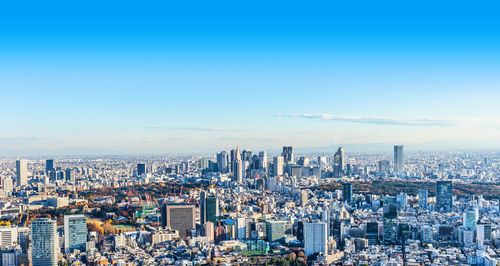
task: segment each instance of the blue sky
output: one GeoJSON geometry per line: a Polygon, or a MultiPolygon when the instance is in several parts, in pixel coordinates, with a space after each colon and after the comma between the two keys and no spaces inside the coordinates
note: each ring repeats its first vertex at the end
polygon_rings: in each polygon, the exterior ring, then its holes
{"type": "Polygon", "coordinates": [[[312,3],[288,1],[248,1],[180,1],[174,4],[163,1],[134,2],[130,1],[78,1],[24,2],[0,3],[0,149],[6,154],[55,153],[78,149],[103,153],[157,153],[215,151],[239,145],[251,149],[275,149],[286,144],[301,147],[325,147],[329,145],[374,143],[405,144],[418,149],[430,143],[447,143],[446,148],[500,148],[500,29],[499,4],[494,1],[414,1],[320,1],[312,3]]]}

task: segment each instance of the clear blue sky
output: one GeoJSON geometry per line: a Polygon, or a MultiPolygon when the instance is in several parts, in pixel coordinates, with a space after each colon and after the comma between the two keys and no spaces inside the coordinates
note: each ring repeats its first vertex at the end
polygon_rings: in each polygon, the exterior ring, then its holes
{"type": "Polygon", "coordinates": [[[392,143],[418,146],[427,143],[452,143],[452,147],[500,147],[500,3],[496,1],[212,1],[52,1],[8,1],[0,6],[0,154],[61,153],[76,150],[107,153],[139,153],[215,151],[239,145],[251,149],[275,149],[281,146],[312,147],[354,143],[392,143]]]}

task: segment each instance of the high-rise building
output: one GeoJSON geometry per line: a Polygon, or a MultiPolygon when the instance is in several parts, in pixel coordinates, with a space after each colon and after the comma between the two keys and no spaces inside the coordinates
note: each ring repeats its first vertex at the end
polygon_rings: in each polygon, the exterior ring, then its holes
{"type": "Polygon", "coordinates": [[[387,160],[380,160],[378,163],[378,169],[380,173],[386,173],[390,172],[390,162],[387,160]]]}
{"type": "Polygon", "coordinates": [[[418,189],[418,200],[419,208],[422,210],[426,210],[428,207],[428,190],[424,189],[420,189],[419,191],[418,189]]]}
{"type": "Polygon", "coordinates": [[[76,184],[76,171],[77,170],[73,169],[67,168],[69,169],[66,169],[65,173],[66,173],[65,175],[66,181],[74,184],[75,182],[76,184]]]}
{"type": "Polygon", "coordinates": [[[348,203],[352,202],[353,198],[352,183],[343,183],[342,186],[342,197],[343,201],[348,203]]]}
{"type": "Polygon", "coordinates": [[[226,151],[221,151],[221,152],[217,154],[217,161],[218,171],[222,173],[227,173],[228,171],[228,155],[226,151]]]}
{"type": "Polygon", "coordinates": [[[344,153],[344,149],[343,147],[339,147],[334,156],[334,173],[335,177],[340,177],[344,174],[346,162],[344,153]]]}
{"type": "Polygon", "coordinates": [[[175,205],[163,204],[161,212],[161,217],[162,227],[174,229],[179,231],[179,236],[183,237],[187,236],[187,232],[191,230],[195,229],[195,225],[196,214],[194,205],[175,205]]]}
{"type": "Polygon", "coordinates": [[[397,242],[398,230],[398,221],[397,216],[398,216],[396,199],[392,197],[385,199],[383,208],[384,214],[383,212],[384,235],[384,244],[394,244],[397,242]]]}
{"type": "Polygon", "coordinates": [[[33,220],[31,224],[31,261],[33,266],[57,266],[59,249],[58,241],[57,226],[57,221],[46,218],[38,218],[33,220]]]}
{"type": "Polygon", "coordinates": [[[9,249],[15,247],[18,241],[18,230],[17,226],[0,226],[0,248],[6,250],[4,249],[9,249]]]}
{"type": "Polygon", "coordinates": [[[283,149],[282,155],[284,159],[284,163],[286,164],[295,162],[294,161],[293,148],[290,146],[284,146],[283,149]]]}
{"type": "Polygon", "coordinates": [[[17,186],[23,186],[27,185],[27,161],[24,159],[20,159],[16,161],[16,168],[17,182],[17,186]]]}
{"type": "Polygon", "coordinates": [[[476,227],[478,220],[479,213],[477,208],[470,208],[466,210],[465,210],[463,214],[463,226],[466,228],[474,230],[476,229],[476,227]]]}
{"type": "Polygon", "coordinates": [[[52,159],[47,159],[46,162],[46,172],[53,171],[55,170],[54,165],[54,160],[52,159]]]}
{"type": "Polygon", "coordinates": [[[368,222],[366,225],[365,232],[366,230],[365,234],[369,245],[374,245],[378,243],[379,239],[379,226],[378,222],[368,222]]]}
{"type": "Polygon", "coordinates": [[[12,192],[13,190],[13,182],[12,178],[8,177],[4,179],[2,179],[3,185],[2,183],[3,188],[3,191],[8,192],[12,192]]]}
{"type": "Polygon", "coordinates": [[[200,206],[200,224],[202,225],[206,223],[206,193],[205,191],[201,191],[200,194],[200,200],[199,198],[200,206]]]}
{"type": "Polygon", "coordinates": [[[266,224],[268,241],[271,242],[284,242],[285,240],[285,222],[283,221],[268,221],[266,224]]]}
{"type": "Polygon", "coordinates": [[[219,216],[219,205],[218,198],[215,196],[210,196],[205,198],[205,221],[209,221],[215,225],[217,224],[217,220],[219,216]]]}
{"type": "Polygon", "coordinates": [[[316,223],[304,223],[304,252],[307,256],[311,255],[315,253],[322,253],[326,255],[328,252],[328,241],[327,228],[327,224],[322,222],[316,223]]]}
{"type": "Polygon", "coordinates": [[[241,154],[243,155],[241,156],[243,161],[251,161],[252,157],[252,151],[250,150],[243,150],[241,154]]]}
{"type": "Polygon", "coordinates": [[[85,251],[86,247],[87,237],[87,230],[86,217],[83,215],[64,215],[64,242],[65,252],[71,252],[76,249],[81,251],[85,251]]]}
{"type": "Polygon", "coordinates": [[[437,211],[451,212],[453,204],[452,195],[452,181],[437,181],[436,184],[436,207],[437,211]]]}
{"type": "Polygon", "coordinates": [[[146,173],[146,165],[144,163],[141,163],[137,164],[137,176],[141,177],[141,175],[146,173]]]}
{"type": "Polygon", "coordinates": [[[267,157],[267,153],[264,151],[260,151],[259,153],[259,157],[260,169],[266,169],[268,168],[267,163],[268,163],[267,160],[268,160],[267,157]]]}
{"type": "Polygon", "coordinates": [[[284,158],[285,157],[277,155],[279,156],[275,156],[273,161],[274,173],[273,171],[274,176],[279,176],[283,175],[284,163],[284,158]]]}
{"type": "Polygon", "coordinates": [[[403,145],[395,145],[394,148],[394,173],[399,174],[401,174],[402,173],[404,169],[403,158],[403,145]]]}

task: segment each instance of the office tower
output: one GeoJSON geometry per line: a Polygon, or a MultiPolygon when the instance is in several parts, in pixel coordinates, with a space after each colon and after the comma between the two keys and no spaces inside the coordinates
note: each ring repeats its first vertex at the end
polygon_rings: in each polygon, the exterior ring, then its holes
{"type": "Polygon", "coordinates": [[[180,237],[184,237],[188,235],[188,231],[195,229],[195,220],[196,218],[195,205],[175,205],[163,204],[161,211],[161,221],[162,227],[167,228],[178,230],[180,237]]]}
{"type": "Polygon", "coordinates": [[[327,161],[325,156],[318,156],[317,160],[318,162],[318,166],[322,172],[323,169],[324,171],[326,167],[326,163],[327,161]]]}
{"type": "Polygon", "coordinates": [[[264,151],[260,151],[259,153],[259,157],[260,169],[266,169],[268,168],[267,161],[268,160],[267,157],[267,153],[264,151]]]}
{"type": "Polygon", "coordinates": [[[344,174],[346,162],[345,160],[344,149],[343,147],[339,147],[334,156],[334,173],[335,177],[340,177],[344,174]]]}
{"type": "Polygon", "coordinates": [[[219,205],[218,198],[215,196],[210,196],[205,198],[205,221],[209,221],[215,225],[217,224],[217,219],[219,215],[219,205]]]}
{"type": "Polygon", "coordinates": [[[433,240],[434,231],[433,227],[427,225],[423,225],[421,228],[421,241],[424,243],[431,243],[433,240]]]}
{"type": "Polygon", "coordinates": [[[4,179],[3,180],[3,185],[2,183],[3,189],[3,191],[8,192],[12,192],[13,190],[13,182],[12,178],[8,177],[4,179]]]}
{"type": "Polygon", "coordinates": [[[141,175],[146,173],[146,165],[144,163],[140,163],[138,164],[137,165],[137,176],[140,177],[141,177],[141,175]]]}
{"type": "Polygon", "coordinates": [[[294,161],[293,148],[290,146],[284,146],[283,149],[282,155],[284,159],[284,163],[286,164],[295,162],[294,161]]]}
{"type": "Polygon", "coordinates": [[[52,159],[47,159],[46,162],[46,172],[52,171],[55,170],[54,165],[54,160],[52,159]]]}
{"type": "Polygon", "coordinates": [[[33,266],[57,266],[59,249],[58,241],[57,226],[57,221],[46,218],[36,218],[31,224],[31,261],[33,266]]]}
{"type": "Polygon", "coordinates": [[[479,217],[478,216],[479,214],[478,209],[471,208],[466,210],[465,210],[463,214],[463,221],[462,219],[463,225],[464,227],[470,229],[474,230],[476,229],[476,225],[479,217]]]}
{"type": "Polygon", "coordinates": [[[343,183],[342,186],[342,195],[343,201],[348,203],[352,202],[353,198],[352,184],[350,183],[343,183]]]}
{"type": "Polygon", "coordinates": [[[450,212],[452,209],[453,204],[452,199],[452,181],[437,181],[436,184],[436,209],[439,211],[450,212]]]}
{"type": "Polygon", "coordinates": [[[300,193],[300,197],[301,205],[302,207],[306,206],[308,202],[309,194],[307,190],[301,190],[300,193]]]}
{"type": "Polygon", "coordinates": [[[390,162],[387,160],[380,160],[378,163],[378,169],[380,173],[388,173],[390,170],[390,162]]]}
{"type": "Polygon", "coordinates": [[[285,240],[285,222],[283,221],[269,221],[266,223],[267,233],[267,237],[269,242],[284,242],[285,240]]]}
{"type": "Polygon", "coordinates": [[[401,192],[396,196],[396,200],[398,203],[400,208],[405,209],[407,206],[407,194],[403,192],[401,192]]]}
{"type": "Polygon", "coordinates": [[[200,158],[198,161],[198,169],[203,173],[208,171],[210,167],[210,160],[207,158],[200,158]]]}
{"type": "Polygon", "coordinates": [[[18,230],[17,226],[0,226],[0,249],[6,250],[6,249],[14,248],[18,241],[18,230]]]}
{"type": "Polygon", "coordinates": [[[307,256],[311,255],[315,253],[322,253],[327,255],[328,251],[328,245],[327,224],[325,223],[320,222],[316,223],[304,223],[304,252],[307,256]]]}
{"type": "Polygon", "coordinates": [[[234,163],[233,178],[232,180],[240,184],[243,182],[243,178],[244,170],[243,162],[241,159],[237,159],[234,163]]]}
{"type": "Polygon", "coordinates": [[[83,215],[64,215],[64,242],[65,252],[71,252],[76,249],[82,251],[86,251],[87,234],[87,230],[86,217],[83,215]]]}
{"type": "Polygon", "coordinates": [[[402,173],[404,168],[403,161],[403,145],[395,145],[394,148],[394,173],[399,174],[401,174],[402,173]]]}
{"type": "Polygon", "coordinates": [[[200,194],[199,205],[200,203],[200,224],[202,225],[206,223],[206,193],[205,191],[201,191],[200,194]]]}
{"type": "Polygon", "coordinates": [[[273,161],[274,167],[274,176],[279,176],[283,175],[284,163],[284,158],[285,157],[277,155],[279,156],[274,157],[274,163],[273,161]]]}
{"type": "Polygon", "coordinates": [[[479,240],[483,243],[490,243],[492,239],[492,227],[490,223],[478,223],[476,228],[477,234],[477,238],[479,242],[479,240]]]}
{"type": "Polygon", "coordinates": [[[234,164],[237,160],[241,160],[241,153],[239,149],[239,146],[237,146],[236,149],[231,150],[230,155],[231,170],[232,172],[234,168],[234,164]]]}
{"type": "Polygon", "coordinates": [[[378,243],[379,239],[379,226],[378,222],[368,222],[366,225],[366,230],[365,234],[369,245],[374,245],[378,243]]]}
{"type": "Polygon", "coordinates": [[[17,181],[17,185],[18,187],[27,185],[27,163],[25,159],[20,159],[16,161],[16,169],[17,181]]]}
{"type": "Polygon", "coordinates": [[[228,153],[225,151],[223,151],[217,154],[217,161],[218,171],[222,173],[227,173],[228,171],[228,153]]]}
{"type": "Polygon", "coordinates": [[[252,155],[252,151],[248,150],[243,150],[242,152],[242,156],[241,156],[243,161],[251,161],[252,155]]]}
{"type": "Polygon", "coordinates": [[[427,210],[428,206],[428,190],[424,189],[420,189],[419,191],[418,189],[418,200],[419,208],[422,210],[427,210]]]}
{"type": "Polygon", "coordinates": [[[76,170],[74,169],[66,169],[65,174],[66,181],[74,184],[75,182],[76,184],[76,170]]]}
{"type": "Polygon", "coordinates": [[[209,243],[213,243],[214,239],[214,229],[215,231],[214,224],[211,222],[206,222],[206,223],[202,225],[201,235],[207,237],[207,239],[209,243]]]}
{"type": "Polygon", "coordinates": [[[398,227],[397,210],[397,204],[395,198],[391,197],[392,198],[386,198],[384,202],[383,211],[384,211],[383,215],[384,231],[384,244],[396,244],[397,240],[398,227]]]}

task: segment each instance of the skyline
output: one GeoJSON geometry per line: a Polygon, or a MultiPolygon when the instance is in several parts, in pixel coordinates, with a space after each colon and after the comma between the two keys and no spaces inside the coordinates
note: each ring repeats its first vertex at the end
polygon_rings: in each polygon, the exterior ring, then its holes
{"type": "Polygon", "coordinates": [[[500,110],[497,104],[500,97],[500,19],[495,13],[499,3],[482,2],[473,6],[459,2],[407,4],[395,2],[383,3],[319,3],[307,6],[294,3],[266,3],[264,8],[256,3],[252,6],[228,2],[217,5],[198,3],[193,5],[153,3],[139,7],[126,2],[99,3],[100,8],[62,2],[51,6],[34,2],[22,7],[15,3],[5,3],[0,12],[0,115],[3,119],[0,134],[0,155],[56,154],[60,151],[88,151],[92,153],[181,153],[226,150],[237,145],[254,150],[277,149],[287,144],[297,148],[326,147],[341,145],[388,144],[387,151],[391,151],[392,145],[402,144],[409,149],[500,149],[500,110]]]}

